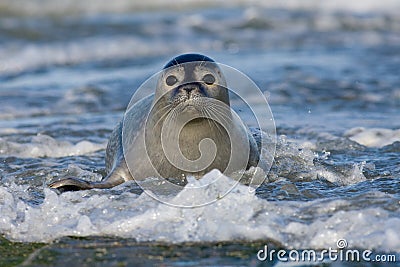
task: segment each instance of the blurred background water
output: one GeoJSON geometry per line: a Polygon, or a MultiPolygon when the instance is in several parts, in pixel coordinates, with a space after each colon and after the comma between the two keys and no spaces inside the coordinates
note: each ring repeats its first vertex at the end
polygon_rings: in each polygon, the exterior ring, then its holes
{"type": "Polygon", "coordinates": [[[0,234],[11,241],[52,243],[28,259],[33,264],[48,254],[53,255],[47,264],[61,264],[61,258],[54,255],[67,255],[63,246],[81,253],[78,262],[84,263],[85,254],[81,244],[88,244],[93,250],[112,247],[113,253],[103,253],[97,262],[111,265],[117,262],[134,263],[132,251],[138,252],[147,264],[166,262],[171,265],[226,264],[257,265],[256,253],[261,247],[249,245],[270,242],[286,249],[322,249],[335,246],[338,239],[346,238],[349,247],[395,253],[400,253],[400,74],[400,2],[395,0],[359,1],[225,1],[148,1],[141,3],[125,0],[112,1],[2,0],[0,4],[0,234]],[[121,119],[131,96],[140,84],[160,69],[171,57],[186,52],[200,52],[243,72],[253,79],[267,97],[277,125],[278,144],[274,163],[267,182],[258,189],[255,195],[247,195],[244,185],[216,205],[190,210],[173,209],[150,199],[131,182],[114,189],[56,194],[45,185],[54,179],[70,176],[99,181],[104,173],[104,151],[108,137],[116,123],[121,119]],[[192,264],[187,253],[179,245],[191,241],[192,264]],[[67,236],[99,236],[96,238],[59,240],[67,236]],[[168,247],[182,252],[182,258],[170,256],[168,247]],[[155,245],[163,257],[154,259],[151,255],[155,245]],[[214,242],[228,242],[217,247],[214,242]]]}

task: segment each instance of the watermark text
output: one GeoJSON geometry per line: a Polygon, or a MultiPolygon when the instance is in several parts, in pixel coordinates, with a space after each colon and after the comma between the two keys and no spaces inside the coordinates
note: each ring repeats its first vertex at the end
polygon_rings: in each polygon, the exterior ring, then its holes
{"type": "Polygon", "coordinates": [[[273,261],[277,260],[283,262],[320,262],[329,261],[354,262],[359,262],[363,261],[368,262],[397,262],[396,254],[375,254],[370,250],[347,249],[348,245],[346,239],[339,239],[336,244],[336,248],[329,247],[328,249],[318,250],[309,249],[301,250],[282,250],[269,249],[266,244],[263,249],[260,249],[257,253],[257,258],[261,261],[273,261]]]}

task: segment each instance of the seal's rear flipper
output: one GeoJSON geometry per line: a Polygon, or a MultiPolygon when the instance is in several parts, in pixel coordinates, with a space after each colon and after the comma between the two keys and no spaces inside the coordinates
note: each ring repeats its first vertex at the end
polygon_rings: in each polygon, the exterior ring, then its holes
{"type": "Polygon", "coordinates": [[[59,190],[62,194],[62,192],[71,191],[85,190],[94,188],[93,185],[95,183],[93,183],[83,180],[75,178],[66,178],[68,179],[64,179],[50,183],[48,186],[51,188],[59,190]]]}
{"type": "Polygon", "coordinates": [[[97,188],[102,189],[111,188],[120,184],[124,182],[124,179],[119,177],[118,178],[114,177],[106,177],[103,181],[97,182],[91,182],[83,180],[76,178],[70,178],[64,179],[50,183],[48,186],[51,188],[56,189],[62,193],[68,191],[72,191],[85,190],[97,188]]]}

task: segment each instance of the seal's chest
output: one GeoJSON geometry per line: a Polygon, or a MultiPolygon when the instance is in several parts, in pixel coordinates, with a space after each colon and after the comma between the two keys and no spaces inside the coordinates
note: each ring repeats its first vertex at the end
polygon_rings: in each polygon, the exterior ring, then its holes
{"type": "Polygon", "coordinates": [[[219,125],[214,122],[208,120],[204,120],[204,122],[185,126],[182,130],[179,135],[179,148],[182,153],[187,159],[191,160],[195,160],[205,154],[215,154],[212,156],[225,157],[230,158],[231,145],[228,133],[225,128],[219,125]]]}

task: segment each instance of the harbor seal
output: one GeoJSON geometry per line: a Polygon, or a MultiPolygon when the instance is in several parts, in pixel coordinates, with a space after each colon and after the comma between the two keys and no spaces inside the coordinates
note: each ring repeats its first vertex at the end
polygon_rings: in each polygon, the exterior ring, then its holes
{"type": "Polygon", "coordinates": [[[166,64],[158,78],[155,93],[138,101],[129,107],[123,119],[115,128],[111,134],[106,150],[106,170],[108,174],[105,178],[98,182],[91,182],[75,178],[68,178],[50,183],[49,187],[64,191],[71,191],[98,188],[110,188],[130,180],[140,181],[146,178],[155,176],[174,179],[176,184],[185,184],[188,175],[198,178],[213,169],[233,171],[247,169],[258,164],[260,157],[260,145],[253,134],[238,117],[233,114],[230,109],[230,100],[226,80],[221,70],[213,59],[199,54],[184,54],[174,58],[166,64]]]}

